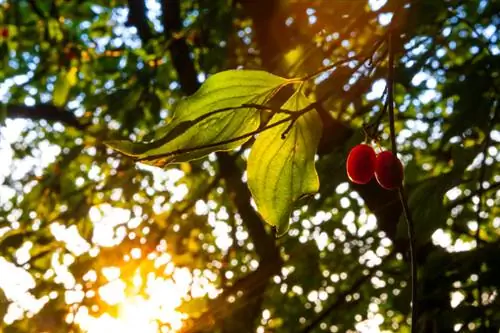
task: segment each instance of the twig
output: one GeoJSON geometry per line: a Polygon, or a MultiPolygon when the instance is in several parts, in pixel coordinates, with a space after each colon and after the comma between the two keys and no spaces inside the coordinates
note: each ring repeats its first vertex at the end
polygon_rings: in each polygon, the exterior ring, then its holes
{"type": "Polygon", "coordinates": [[[382,110],[378,114],[374,121],[370,124],[366,125],[366,131],[368,134],[369,138],[374,138],[378,137],[379,131],[378,132],[379,125],[380,125],[384,115],[387,113],[388,107],[388,100],[387,95],[388,89],[388,85],[386,84],[382,95],[381,100],[385,100],[382,110]]]}
{"type": "Polygon", "coordinates": [[[37,16],[41,19],[44,20],[46,17],[43,11],[37,6],[36,1],[37,0],[28,0],[28,3],[37,16]]]}
{"type": "MultiPolygon", "coordinates": [[[[289,116],[273,123],[233,138],[209,144],[202,145],[194,147],[184,148],[178,149],[167,153],[152,155],[137,159],[137,161],[149,161],[161,158],[171,157],[176,155],[189,153],[205,149],[208,149],[235,142],[248,138],[267,130],[288,122],[292,122],[305,113],[313,110],[317,102],[314,102],[300,110],[292,111],[280,109],[276,109],[262,105],[259,106],[260,108],[270,110],[277,113],[282,113],[289,114],[289,116]]],[[[244,105],[233,107],[216,110],[210,114],[222,112],[234,109],[244,108],[248,108],[249,104],[244,104],[244,105]]],[[[250,104],[253,107],[257,108],[258,105],[250,104]]]]}
{"type": "Polygon", "coordinates": [[[333,69],[339,66],[352,61],[364,59],[362,58],[360,54],[355,56],[346,58],[333,63],[318,70],[301,78],[300,77],[300,81],[306,81],[315,77],[320,74],[333,69]]]}
{"type": "MultiPolygon", "coordinates": [[[[371,278],[376,271],[379,270],[383,263],[379,265],[369,269],[369,273],[360,277],[352,284],[350,288],[338,294],[338,295],[334,302],[325,309],[305,327],[299,333],[309,333],[326,318],[336,309],[343,305],[344,305],[346,296],[355,292],[367,281],[371,278]]],[[[396,251],[392,251],[389,255],[384,258],[384,262],[386,262],[396,254],[396,251]]]]}
{"type": "MultiPolygon", "coordinates": [[[[389,28],[385,34],[377,41],[371,50],[365,58],[361,59],[357,65],[350,71],[350,76],[354,75],[364,64],[372,59],[377,51],[382,45],[391,29],[389,28]]],[[[330,98],[332,94],[332,90],[331,89],[324,94],[324,95],[319,97],[315,103],[319,103],[318,104],[322,103],[326,101],[330,98]]]]}
{"type": "Polygon", "coordinates": [[[499,188],[500,186],[500,182],[496,182],[491,184],[490,185],[487,189],[483,187],[473,192],[469,195],[463,197],[454,201],[447,205],[446,206],[446,210],[450,210],[456,206],[464,204],[468,202],[474,197],[477,195],[481,196],[483,194],[489,191],[495,190],[499,188]]]}
{"type": "MultiPolygon", "coordinates": [[[[404,192],[403,186],[401,186],[398,191],[399,196],[402,206],[404,215],[407,222],[409,242],[411,269],[411,279],[412,301],[411,310],[412,314],[411,325],[411,333],[417,332],[417,275],[417,265],[415,243],[415,239],[414,224],[412,218],[404,192]]],[[[389,59],[388,78],[387,82],[388,88],[388,105],[390,129],[390,135],[392,151],[394,156],[397,156],[397,146],[395,130],[394,103],[394,61],[393,38],[392,32],[389,36],[389,59]]]]}

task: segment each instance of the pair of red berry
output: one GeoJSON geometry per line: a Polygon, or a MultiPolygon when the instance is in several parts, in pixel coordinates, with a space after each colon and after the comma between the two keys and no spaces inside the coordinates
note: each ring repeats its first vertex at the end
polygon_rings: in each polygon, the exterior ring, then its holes
{"type": "Polygon", "coordinates": [[[377,154],[371,146],[366,144],[360,144],[352,148],[348,156],[346,165],[348,178],[354,183],[359,184],[366,184],[372,179],[374,174],[377,181],[383,189],[392,190],[399,188],[402,184],[404,175],[403,172],[403,166],[400,160],[389,151],[383,151],[377,154]]]}

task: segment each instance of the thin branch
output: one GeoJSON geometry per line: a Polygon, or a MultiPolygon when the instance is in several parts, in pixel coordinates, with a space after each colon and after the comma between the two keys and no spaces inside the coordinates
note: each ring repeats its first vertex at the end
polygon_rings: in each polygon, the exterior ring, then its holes
{"type": "Polygon", "coordinates": [[[376,52],[386,39],[387,34],[390,30],[389,28],[388,31],[376,42],[374,46],[371,50],[367,55],[361,55],[361,54],[346,58],[333,63],[305,76],[300,79],[302,81],[306,81],[315,77],[318,75],[347,63],[358,60],[360,62],[353,72],[355,72],[365,63],[368,61],[371,62],[376,52]]]}
{"type": "Polygon", "coordinates": [[[18,118],[22,118],[34,120],[45,120],[49,122],[60,122],[65,125],[81,130],[86,130],[87,125],[80,122],[80,121],[71,111],[48,104],[40,104],[33,106],[20,105],[8,104],[6,108],[6,117],[14,119],[18,118]]]}
{"type": "Polygon", "coordinates": [[[50,14],[52,18],[57,19],[60,17],[59,10],[57,6],[56,0],[52,0],[52,2],[50,8],[49,14],[50,14]]]}
{"type": "MultiPolygon", "coordinates": [[[[417,332],[417,302],[417,263],[415,243],[415,239],[414,224],[412,218],[404,192],[403,186],[401,186],[398,191],[399,196],[402,206],[404,215],[407,222],[410,254],[411,274],[411,281],[412,301],[411,310],[412,314],[411,325],[411,332],[417,332]]],[[[390,128],[390,136],[393,155],[397,157],[397,146],[395,128],[394,103],[394,63],[393,36],[392,32],[389,36],[389,59],[388,78],[387,82],[388,88],[388,105],[390,128]]]]}
{"type": "Polygon", "coordinates": [[[365,58],[360,55],[356,55],[356,56],[346,58],[335,62],[327,66],[323,67],[316,71],[301,78],[300,77],[300,81],[306,81],[315,77],[325,72],[333,69],[341,65],[348,63],[352,61],[361,60],[365,58]]]}
{"type": "Polygon", "coordinates": [[[456,206],[464,204],[468,202],[474,197],[478,195],[480,196],[487,192],[498,189],[500,186],[500,182],[497,182],[492,184],[487,188],[481,187],[481,188],[473,192],[469,195],[463,197],[454,201],[447,205],[446,204],[446,209],[450,210],[456,206]]]}
{"type": "Polygon", "coordinates": [[[39,18],[43,20],[46,18],[45,14],[37,5],[36,0],[28,0],[29,5],[39,18]]]}
{"type": "Polygon", "coordinates": [[[383,92],[381,99],[381,101],[385,99],[384,104],[382,110],[378,114],[375,119],[372,123],[365,126],[365,131],[371,139],[372,138],[377,138],[379,134],[379,130],[378,130],[384,115],[387,113],[388,107],[388,101],[390,101],[386,97],[388,90],[388,85],[386,85],[383,92]]]}
{"type": "MultiPolygon", "coordinates": [[[[367,56],[366,56],[361,60],[359,62],[350,72],[350,77],[356,73],[365,63],[373,59],[374,56],[377,51],[382,45],[386,39],[386,38],[392,29],[393,28],[389,27],[385,34],[377,41],[367,56]]],[[[326,101],[330,98],[332,93],[332,89],[330,89],[322,96],[318,98],[317,103],[322,103],[326,101]]]]}
{"type": "MultiPolygon", "coordinates": [[[[358,278],[350,287],[350,288],[338,294],[334,302],[326,308],[315,318],[305,327],[299,332],[303,333],[309,333],[324,320],[334,311],[345,304],[345,297],[355,292],[366,282],[371,279],[373,275],[383,264],[380,265],[376,266],[369,269],[369,273],[358,278]]],[[[384,258],[384,262],[387,262],[390,258],[394,257],[397,252],[393,250],[389,255],[384,258]]]]}

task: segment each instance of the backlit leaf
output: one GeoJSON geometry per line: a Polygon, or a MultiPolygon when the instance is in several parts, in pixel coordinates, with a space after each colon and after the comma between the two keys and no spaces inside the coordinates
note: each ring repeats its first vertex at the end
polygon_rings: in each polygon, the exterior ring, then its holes
{"type": "MultiPolygon", "coordinates": [[[[283,140],[282,135],[291,123],[286,122],[263,132],[259,135],[252,148],[248,161],[248,183],[259,212],[266,222],[276,227],[280,236],[288,230],[290,214],[296,201],[304,195],[311,194],[319,190],[319,180],[316,172],[314,160],[316,152],[321,136],[321,119],[314,109],[298,117],[283,140]]],[[[311,103],[302,92],[297,92],[283,105],[283,109],[292,110],[300,110],[307,106],[311,103]]],[[[290,116],[286,114],[279,114],[272,118],[270,124],[275,123],[290,116]]]]}
{"type": "Polygon", "coordinates": [[[157,139],[148,143],[135,143],[127,141],[109,141],[105,143],[112,148],[145,163],[159,166],[196,159],[215,151],[234,149],[249,139],[250,136],[237,140],[241,136],[256,130],[260,123],[259,118],[260,111],[252,108],[240,108],[245,104],[251,103],[264,104],[281,87],[287,83],[286,79],[270,74],[264,71],[246,70],[230,70],[213,75],[207,79],[198,91],[191,96],[179,102],[174,108],[172,121],[153,135],[157,139]]]}

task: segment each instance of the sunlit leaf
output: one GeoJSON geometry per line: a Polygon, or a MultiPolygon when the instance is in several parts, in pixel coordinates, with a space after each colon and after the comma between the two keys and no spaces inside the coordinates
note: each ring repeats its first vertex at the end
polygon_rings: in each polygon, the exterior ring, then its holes
{"type": "Polygon", "coordinates": [[[211,76],[195,94],[179,102],[174,108],[172,121],[155,134],[156,140],[148,143],[134,143],[127,141],[108,141],[106,144],[126,155],[131,156],[142,162],[159,166],[196,159],[214,151],[229,150],[239,146],[250,138],[234,139],[253,131],[259,126],[259,111],[251,108],[241,108],[243,104],[253,103],[264,104],[282,86],[286,84],[287,80],[264,71],[244,70],[229,70],[211,76]],[[224,142],[228,140],[234,140],[228,143],[224,142]]]}
{"type": "MultiPolygon", "coordinates": [[[[318,191],[319,187],[319,181],[314,162],[316,151],[321,135],[321,120],[315,109],[298,117],[283,140],[282,135],[289,126],[291,122],[286,122],[263,132],[259,135],[252,148],[248,161],[248,183],[259,212],[266,222],[277,227],[279,236],[288,230],[289,217],[295,202],[303,196],[318,191]]],[[[297,92],[283,105],[283,109],[292,110],[300,110],[307,106],[311,103],[302,92],[297,92]]],[[[279,114],[271,119],[271,124],[290,116],[286,114],[279,114]]]]}
{"type": "Polygon", "coordinates": [[[59,75],[54,86],[53,97],[53,104],[56,106],[62,106],[66,103],[71,87],[75,85],[77,79],[76,77],[77,71],[76,67],[72,67],[69,71],[63,70],[59,75]]]}
{"type": "Polygon", "coordinates": [[[198,317],[206,311],[208,307],[208,303],[206,299],[204,298],[195,298],[188,301],[183,302],[176,310],[185,314],[189,315],[190,318],[196,318],[198,317]]]}

